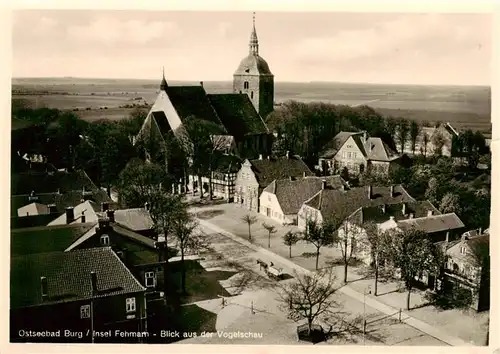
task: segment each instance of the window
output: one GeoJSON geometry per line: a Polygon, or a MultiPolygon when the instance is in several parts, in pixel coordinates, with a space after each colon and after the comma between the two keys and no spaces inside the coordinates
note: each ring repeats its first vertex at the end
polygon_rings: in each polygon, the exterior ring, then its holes
{"type": "Polygon", "coordinates": [[[352,148],[354,146],[350,145],[347,145],[347,148],[352,148]]]}
{"type": "Polygon", "coordinates": [[[90,305],[84,305],[80,307],[80,318],[82,319],[86,318],[90,318],[90,305]]]}
{"type": "Polygon", "coordinates": [[[146,287],[154,287],[155,285],[155,272],[151,271],[147,272],[145,272],[145,283],[146,287]]]}
{"type": "Polygon", "coordinates": [[[110,240],[108,235],[103,235],[100,237],[100,241],[102,245],[109,245],[110,241],[110,240]]]}
{"type": "Polygon", "coordinates": [[[251,96],[250,94],[252,100],[254,97],[254,93],[255,92],[251,91],[251,96]]]}
{"type": "Polygon", "coordinates": [[[136,310],[136,298],[126,298],[126,311],[127,313],[131,312],[135,312],[136,310]]]}
{"type": "Polygon", "coordinates": [[[465,246],[461,246],[460,249],[460,253],[462,254],[466,254],[466,247],[465,246]]]}
{"type": "Polygon", "coordinates": [[[249,83],[250,82],[246,81],[244,83],[244,89],[248,89],[249,87],[249,83]]]}

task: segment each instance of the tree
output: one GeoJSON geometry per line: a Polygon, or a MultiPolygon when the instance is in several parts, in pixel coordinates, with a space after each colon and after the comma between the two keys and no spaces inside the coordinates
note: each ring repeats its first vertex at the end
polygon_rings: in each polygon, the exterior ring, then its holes
{"type": "Polygon", "coordinates": [[[318,269],[320,250],[322,247],[327,246],[325,247],[331,246],[337,241],[336,232],[340,225],[334,218],[324,221],[322,225],[313,220],[309,219],[306,224],[306,229],[303,240],[315,246],[316,248],[316,271],[318,269]]]}
{"type": "Polygon", "coordinates": [[[420,132],[420,127],[418,123],[414,120],[412,120],[410,124],[410,132],[409,130],[411,146],[413,155],[415,155],[416,146],[420,132]]]}
{"type": "MultiPolygon", "coordinates": [[[[187,229],[183,230],[178,228],[178,224],[186,224],[188,228],[190,219],[188,212],[188,204],[183,200],[181,195],[175,195],[166,193],[157,188],[147,194],[147,203],[152,221],[153,221],[155,231],[158,235],[162,235],[162,237],[158,237],[158,241],[160,252],[163,252],[164,263],[164,277],[167,277],[168,271],[168,266],[169,250],[168,245],[169,235],[174,230],[187,233],[187,229]]],[[[165,278],[164,282],[165,286],[164,292],[168,293],[169,288],[168,283],[165,278]]],[[[189,237],[182,233],[182,237],[187,240],[189,237]]],[[[185,242],[187,246],[190,242],[185,242]]]]}
{"type": "Polygon", "coordinates": [[[285,245],[289,246],[289,258],[292,258],[292,253],[291,255],[292,247],[292,246],[296,244],[300,239],[299,235],[297,233],[290,231],[288,231],[283,237],[283,241],[285,245]]]}
{"type": "Polygon", "coordinates": [[[307,320],[308,328],[308,334],[311,334],[313,323],[324,315],[331,313],[333,309],[338,307],[338,304],[332,299],[337,290],[335,286],[335,277],[332,269],[322,272],[317,272],[312,275],[301,275],[294,273],[296,282],[283,285],[278,289],[278,300],[280,301],[282,309],[288,313],[289,317],[295,321],[307,320]]]}
{"type": "Polygon", "coordinates": [[[436,156],[441,156],[443,148],[446,142],[444,137],[442,133],[439,131],[437,129],[433,137],[432,138],[432,142],[434,149],[433,154],[436,156]]]}
{"type": "Polygon", "coordinates": [[[439,208],[442,213],[453,213],[460,214],[461,210],[460,202],[460,198],[457,194],[449,192],[445,194],[441,200],[441,202],[439,208]]]}
{"type": "Polygon", "coordinates": [[[173,234],[177,242],[177,247],[180,251],[181,255],[181,285],[182,293],[186,295],[186,269],[184,261],[185,254],[189,251],[196,251],[202,248],[205,244],[203,239],[195,231],[198,226],[192,214],[186,214],[184,218],[177,218],[173,220],[173,226],[172,228],[173,234]]]}
{"type": "Polygon", "coordinates": [[[414,228],[403,230],[393,230],[383,233],[383,247],[385,256],[396,269],[399,269],[401,279],[403,282],[407,291],[407,310],[410,310],[410,298],[414,283],[416,278],[424,272],[434,273],[441,267],[441,261],[436,255],[436,248],[437,249],[425,233],[414,228]]]}
{"type": "Polygon", "coordinates": [[[438,192],[439,186],[438,179],[435,177],[431,177],[428,182],[428,184],[427,188],[425,192],[425,198],[435,204],[438,200],[438,192]]]}
{"type": "Polygon", "coordinates": [[[344,277],[343,282],[347,284],[348,270],[348,266],[354,256],[358,250],[359,246],[358,244],[362,231],[361,227],[357,223],[352,220],[346,220],[339,229],[337,233],[337,240],[342,256],[342,260],[344,267],[344,277]]]}
{"type": "Polygon", "coordinates": [[[470,252],[468,256],[470,263],[475,269],[479,270],[479,275],[477,283],[478,287],[477,294],[479,297],[479,310],[484,310],[489,308],[490,277],[490,258],[489,235],[483,235],[468,241],[470,252]]]}
{"type": "Polygon", "coordinates": [[[164,190],[164,184],[169,182],[164,169],[162,166],[151,163],[143,162],[142,160],[135,158],[129,162],[119,176],[119,194],[122,203],[129,207],[143,207],[146,202],[150,202],[152,197],[164,190]]]}
{"type": "Polygon", "coordinates": [[[241,218],[248,226],[248,230],[249,240],[252,240],[251,233],[251,225],[255,223],[257,220],[258,219],[254,216],[249,215],[251,214],[247,214],[241,218]]]}
{"type": "Polygon", "coordinates": [[[398,126],[398,120],[392,117],[387,117],[386,120],[385,125],[385,129],[390,136],[393,137],[397,134],[396,133],[398,126]]]}
{"type": "Polygon", "coordinates": [[[400,145],[402,154],[404,151],[405,145],[407,141],[408,135],[410,131],[410,128],[407,120],[403,119],[399,119],[398,124],[398,138],[400,145]]]}
{"type": "MultiPolygon", "coordinates": [[[[224,128],[212,122],[191,116],[185,120],[183,127],[186,134],[183,146],[190,159],[192,171],[198,176],[198,181],[200,192],[200,198],[203,198],[202,176],[208,176],[209,181],[208,188],[209,197],[211,200],[213,196],[212,189],[212,171],[217,167],[217,163],[224,151],[230,148],[230,141],[224,128]]],[[[178,136],[181,136],[182,132],[179,132],[178,136]]]]}
{"type": "Polygon", "coordinates": [[[427,151],[430,140],[430,138],[428,134],[424,131],[422,139],[423,150],[423,154],[426,158],[427,156],[427,151]]]}
{"type": "Polygon", "coordinates": [[[374,295],[377,296],[378,287],[379,267],[381,258],[383,254],[383,246],[382,237],[377,225],[373,222],[364,222],[363,227],[366,233],[366,238],[365,245],[369,248],[371,255],[372,260],[372,264],[374,271],[374,295]]]}
{"type": "Polygon", "coordinates": [[[264,223],[262,225],[268,232],[268,248],[270,248],[270,244],[271,234],[276,233],[276,228],[275,226],[264,223]]]}

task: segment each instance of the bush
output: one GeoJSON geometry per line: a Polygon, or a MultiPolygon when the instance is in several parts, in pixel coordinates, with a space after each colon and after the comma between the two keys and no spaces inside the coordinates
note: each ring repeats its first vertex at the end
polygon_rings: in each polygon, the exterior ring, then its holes
{"type": "Polygon", "coordinates": [[[432,292],[425,295],[427,301],[431,302],[435,306],[443,310],[454,309],[465,309],[470,307],[472,303],[473,299],[471,290],[464,288],[459,288],[455,287],[454,289],[441,289],[436,292],[432,292]]]}

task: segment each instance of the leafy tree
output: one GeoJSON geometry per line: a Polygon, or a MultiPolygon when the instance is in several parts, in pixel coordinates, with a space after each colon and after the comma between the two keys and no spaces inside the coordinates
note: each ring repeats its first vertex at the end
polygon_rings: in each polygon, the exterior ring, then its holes
{"type": "Polygon", "coordinates": [[[289,247],[289,258],[292,258],[292,252],[291,254],[292,248],[292,246],[296,244],[300,239],[299,235],[297,233],[290,231],[288,231],[283,237],[283,243],[289,247]]]}
{"type": "Polygon", "coordinates": [[[400,231],[393,230],[383,233],[383,248],[386,259],[390,261],[393,266],[400,271],[400,275],[407,291],[407,310],[410,310],[410,298],[416,277],[425,272],[434,272],[438,270],[441,264],[441,260],[437,256],[436,248],[426,234],[416,229],[413,228],[400,231]]]}
{"type": "Polygon", "coordinates": [[[428,182],[428,186],[425,193],[425,198],[435,204],[438,200],[438,190],[439,186],[437,177],[431,177],[428,182]]]}
{"type": "Polygon", "coordinates": [[[268,248],[270,248],[270,244],[271,234],[276,233],[277,231],[275,226],[264,223],[262,225],[268,232],[268,248]]]}
{"type": "Polygon", "coordinates": [[[281,308],[288,313],[288,316],[297,322],[306,319],[308,326],[308,334],[311,334],[313,323],[326,315],[331,314],[338,306],[333,297],[337,290],[335,283],[335,276],[332,269],[317,272],[310,275],[306,274],[302,275],[295,273],[295,282],[286,284],[281,286],[278,291],[278,299],[281,304],[281,308]]]}
{"type": "Polygon", "coordinates": [[[386,129],[387,133],[394,137],[398,128],[398,120],[392,117],[387,117],[386,120],[385,127],[385,131],[386,129]]]}
{"type": "Polygon", "coordinates": [[[327,246],[325,247],[331,246],[337,241],[336,232],[340,225],[341,224],[333,218],[320,224],[313,220],[307,220],[306,226],[306,230],[304,234],[303,240],[315,246],[316,248],[316,271],[318,269],[320,250],[322,247],[327,246]]]}
{"type": "Polygon", "coordinates": [[[425,133],[424,131],[423,135],[422,140],[423,155],[427,157],[427,152],[428,146],[430,142],[430,138],[426,131],[425,133]]]}
{"type": "Polygon", "coordinates": [[[410,124],[410,130],[409,130],[411,146],[413,155],[415,155],[416,146],[420,132],[420,127],[418,123],[414,120],[412,120],[410,124]]]}
{"type": "Polygon", "coordinates": [[[186,269],[184,261],[185,254],[189,251],[198,251],[206,245],[203,239],[195,231],[198,226],[192,214],[185,213],[183,218],[177,218],[173,220],[173,226],[172,228],[173,234],[177,242],[177,247],[180,251],[181,255],[181,268],[182,272],[181,277],[181,283],[182,293],[186,295],[186,269]]]}
{"type": "Polygon", "coordinates": [[[479,270],[479,278],[477,282],[478,287],[477,294],[479,297],[479,310],[486,310],[489,306],[490,276],[490,258],[489,235],[484,235],[472,240],[469,240],[470,253],[467,255],[472,266],[479,270]]]}
{"type": "Polygon", "coordinates": [[[121,201],[128,207],[143,207],[146,202],[150,202],[151,195],[154,195],[160,191],[168,191],[168,186],[164,185],[169,182],[169,180],[162,166],[150,163],[144,162],[136,158],[130,161],[119,175],[119,193],[121,201]]]}
{"type": "Polygon", "coordinates": [[[432,142],[434,149],[433,154],[436,156],[441,156],[443,148],[446,142],[444,137],[442,133],[440,131],[436,131],[432,138],[432,142]]]}
{"type": "Polygon", "coordinates": [[[450,192],[445,194],[441,200],[441,202],[439,208],[442,213],[453,213],[460,214],[461,210],[460,201],[460,197],[456,194],[450,192]]]}
{"type": "Polygon", "coordinates": [[[249,215],[251,214],[247,214],[241,218],[248,226],[248,230],[249,240],[251,240],[252,239],[251,234],[251,225],[253,225],[257,220],[258,219],[254,216],[249,215]]]}

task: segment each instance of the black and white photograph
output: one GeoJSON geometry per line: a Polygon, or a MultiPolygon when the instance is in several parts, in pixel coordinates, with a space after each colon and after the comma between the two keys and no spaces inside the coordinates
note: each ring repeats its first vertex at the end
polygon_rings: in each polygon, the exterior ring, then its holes
{"type": "Polygon", "coordinates": [[[169,346],[177,344],[332,346],[489,347],[490,341],[490,232],[492,168],[492,81],[494,22],[492,13],[414,12],[287,11],[285,4],[282,10],[237,9],[219,10],[17,9],[12,11],[9,287],[9,343],[161,344],[169,346]]]}

